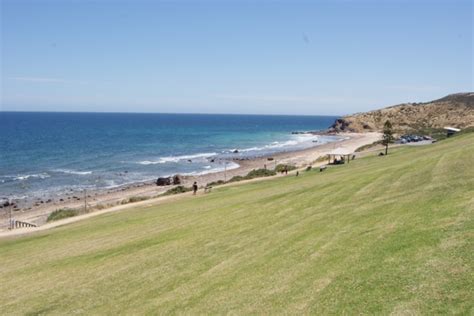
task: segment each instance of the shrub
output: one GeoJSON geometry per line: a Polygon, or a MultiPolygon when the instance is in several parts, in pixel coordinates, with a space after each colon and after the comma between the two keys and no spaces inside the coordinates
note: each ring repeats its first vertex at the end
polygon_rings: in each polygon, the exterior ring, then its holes
{"type": "Polygon", "coordinates": [[[235,176],[231,178],[228,182],[235,182],[239,181],[252,179],[262,177],[274,176],[277,173],[273,170],[263,169],[255,169],[251,171],[245,176],[235,176]]]}
{"type": "Polygon", "coordinates": [[[226,182],[222,180],[217,180],[219,181],[214,181],[207,184],[207,186],[215,186],[225,184],[226,182]]]}
{"type": "Polygon", "coordinates": [[[147,196],[133,196],[129,198],[129,203],[137,202],[147,200],[151,198],[147,196]]]}
{"type": "Polygon", "coordinates": [[[94,208],[98,210],[101,210],[107,208],[107,205],[101,204],[96,204],[94,208]]]}
{"type": "Polygon", "coordinates": [[[240,181],[246,179],[242,176],[235,176],[231,178],[228,182],[235,182],[240,181]]]}
{"type": "Polygon", "coordinates": [[[63,208],[65,209],[59,209],[54,211],[48,216],[47,221],[47,222],[54,221],[62,219],[79,215],[79,211],[76,209],[69,209],[63,208]]]}
{"type": "Polygon", "coordinates": [[[292,165],[282,164],[278,164],[275,169],[276,172],[283,172],[285,170],[285,166],[286,167],[288,171],[294,170],[297,169],[296,166],[292,165]]]}
{"type": "Polygon", "coordinates": [[[193,189],[190,186],[189,188],[179,185],[181,186],[178,186],[168,190],[161,195],[171,195],[178,194],[190,191],[193,189]]]}
{"type": "Polygon", "coordinates": [[[262,169],[255,169],[251,171],[245,176],[245,179],[251,179],[261,177],[265,177],[272,176],[276,175],[276,172],[274,170],[262,169]]]}

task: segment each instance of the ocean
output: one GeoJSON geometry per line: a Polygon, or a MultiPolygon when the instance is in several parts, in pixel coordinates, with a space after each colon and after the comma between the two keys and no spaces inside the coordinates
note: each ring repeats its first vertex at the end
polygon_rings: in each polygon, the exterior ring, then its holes
{"type": "Polygon", "coordinates": [[[337,117],[329,116],[286,116],[240,115],[174,114],[101,113],[0,112],[0,198],[43,197],[47,195],[60,195],[67,191],[110,188],[132,183],[152,180],[158,177],[177,174],[196,175],[239,167],[234,158],[249,158],[302,149],[337,140],[335,136],[320,136],[304,134],[292,134],[293,131],[308,131],[323,130],[329,127],[337,117]]]}

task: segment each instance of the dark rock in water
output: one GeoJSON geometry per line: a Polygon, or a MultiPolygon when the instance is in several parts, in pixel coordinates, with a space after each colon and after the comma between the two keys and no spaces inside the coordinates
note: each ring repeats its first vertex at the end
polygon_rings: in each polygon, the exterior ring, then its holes
{"type": "Polygon", "coordinates": [[[61,202],[65,200],[61,198],[61,199],[58,200],[61,201],[61,202]]]}
{"type": "Polygon", "coordinates": [[[182,180],[180,175],[176,175],[174,176],[173,177],[173,185],[178,185],[182,183],[182,180]]]}
{"type": "Polygon", "coordinates": [[[186,160],[190,163],[193,161],[190,159],[186,160]]]}
{"type": "Polygon", "coordinates": [[[232,152],[234,153],[238,153],[240,152],[236,149],[232,152]]]}
{"type": "Polygon", "coordinates": [[[171,185],[172,181],[171,177],[161,177],[156,180],[156,185],[159,186],[171,185]]]}
{"type": "Polygon", "coordinates": [[[211,159],[210,161],[211,163],[215,162],[215,159],[211,159]]]}

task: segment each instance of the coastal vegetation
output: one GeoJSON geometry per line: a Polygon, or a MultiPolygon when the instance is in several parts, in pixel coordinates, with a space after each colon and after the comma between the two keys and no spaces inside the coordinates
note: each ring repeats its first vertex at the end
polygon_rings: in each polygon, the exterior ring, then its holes
{"type": "MultiPolygon", "coordinates": [[[[247,175],[243,176],[233,176],[230,180],[226,181],[220,180],[211,182],[206,185],[210,186],[216,186],[228,183],[238,182],[240,181],[247,180],[264,177],[274,176],[277,174],[275,170],[265,169],[254,169],[247,173],[247,175]]],[[[290,170],[294,170],[292,169],[287,169],[290,170]]]]}
{"type": "Polygon", "coordinates": [[[388,148],[389,144],[393,142],[394,138],[393,136],[392,125],[390,121],[388,119],[384,124],[383,130],[382,141],[382,145],[386,146],[385,147],[385,155],[389,154],[388,153],[388,148]]]}
{"type": "Polygon", "coordinates": [[[187,192],[192,191],[192,187],[187,187],[180,185],[178,186],[177,186],[168,190],[162,194],[163,196],[170,195],[178,194],[187,192]]]}
{"type": "Polygon", "coordinates": [[[290,171],[297,169],[297,167],[293,165],[289,164],[278,164],[275,169],[276,172],[284,172],[285,170],[290,171]]]}
{"type": "Polygon", "coordinates": [[[331,166],[323,173],[312,170],[297,177],[277,177],[268,180],[215,188],[210,195],[185,195],[174,201],[165,201],[155,206],[141,205],[26,236],[0,240],[0,306],[3,314],[286,314],[296,313],[317,314],[471,314],[474,307],[474,250],[474,206],[473,202],[474,182],[474,134],[470,133],[426,146],[395,147],[387,157],[370,155],[345,165],[331,166]]]}
{"type": "Polygon", "coordinates": [[[147,196],[133,196],[128,199],[129,203],[131,203],[147,200],[151,198],[147,196]]]}
{"type": "Polygon", "coordinates": [[[70,217],[76,216],[80,214],[80,211],[76,209],[75,209],[64,208],[53,211],[47,218],[47,222],[55,221],[58,220],[70,217]]]}
{"type": "Polygon", "coordinates": [[[125,199],[122,200],[120,204],[124,205],[125,204],[137,202],[147,200],[151,198],[152,197],[146,196],[132,196],[132,197],[125,199]]]}
{"type": "Polygon", "coordinates": [[[248,180],[256,178],[273,176],[277,174],[274,170],[264,169],[255,169],[248,172],[249,173],[245,176],[235,176],[230,179],[229,182],[235,182],[244,180],[248,180]]]}

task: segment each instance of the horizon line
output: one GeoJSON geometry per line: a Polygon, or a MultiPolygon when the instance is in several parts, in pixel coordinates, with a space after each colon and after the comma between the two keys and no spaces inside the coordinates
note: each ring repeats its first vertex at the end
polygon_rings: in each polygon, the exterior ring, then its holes
{"type": "Polygon", "coordinates": [[[0,113],[60,113],[83,114],[156,114],[179,115],[228,115],[235,116],[239,115],[254,116],[308,116],[337,117],[341,117],[348,114],[338,115],[329,115],[307,114],[265,114],[233,113],[219,113],[189,112],[182,113],[176,112],[139,112],[101,111],[58,111],[38,110],[34,111],[24,110],[0,110],[0,113]]]}

